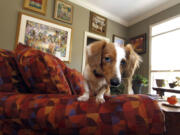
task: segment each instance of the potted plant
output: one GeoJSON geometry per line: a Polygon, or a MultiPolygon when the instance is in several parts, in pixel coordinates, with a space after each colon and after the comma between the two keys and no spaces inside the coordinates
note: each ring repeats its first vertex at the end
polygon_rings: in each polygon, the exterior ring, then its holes
{"type": "Polygon", "coordinates": [[[157,87],[164,87],[165,85],[165,80],[163,79],[156,79],[156,83],[157,87]]]}
{"type": "Polygon", "coordinates": [[[169,87],[172,88],[179,86],[178,87],[180,86],[180,77],[176,77],[176,80],[170,83],[169,82],[169,87]]]}
{"type": "Polygon", "coordinates": [[[148,85],[148,79],[147,78],[142,76],[143,75],[136,74],[138,75],[134,75],[133,78],[132,84],[133,86],[132,87],[135,95],[136,94],[141,94],[142,92],[142,87],[147,87],[148,85]]]}
{"type": "Polygon", "coordinates": [[[176,77],[176,86],[180,87],[180,77],[176,77]]]}

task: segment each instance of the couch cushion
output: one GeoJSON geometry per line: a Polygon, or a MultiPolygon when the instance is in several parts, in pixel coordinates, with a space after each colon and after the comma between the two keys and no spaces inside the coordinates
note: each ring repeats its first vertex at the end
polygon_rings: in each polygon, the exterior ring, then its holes
{"type": "Polygon", "coordinates": [[[109,97],[106,98],[106,102],[102,104],[96,104],[95,99],[91,98],[86,102],[81,102],[77,101],[77,96],[64,96],[57,94],[14,94],[0,93],[0,134],[7,135],[13,135],[17,133],[20,135],[32,135],[31,131],[27,133],[23,133],[19,130],[22,128],[27,128],[33,131],[39,131],[38,135],[42,135],[42,131],[47,131],[47,135],[162,135],[164,131],[164,117],[163,113],[160,109],[156,101],[144,95],[124,95],[109,97]],[[7,120],[11,120],[8,123],[7,120]],[[5,132],[8,130],[10,132],[5,132]]]}
{"type": "Polygon", "coordinates": [[[33,93],[58,93],[67,95],[71,95],[71,91],[69,87],[68,83],[64,75],[63,70],[61,66],[55,57],[51,55],[27,46],[27,47],[21,44],[19,44],[15,51],[16,56],[16,60],[20,71],[22,75],[24,80],[33,93]]]}
{"type": "Polygon", "coordinates": [[[14,53],[13,52],[2,49],[0,49],[0,91],[3,92],[24,92],[28,91],[28,89],[21,76],[17,68],[17,65],[14,57],[14,53]]]}
{"type": "Polygon", "coordinates": [[[81,73],[74,69],[69,69],[71,68],[66,67],[66,69],[64,73],[67,79],[69,84],[71,87],[71,91],[73,95],[79,95],[83,94],[85,90],[84,87],[84,79],[81,73]]]}

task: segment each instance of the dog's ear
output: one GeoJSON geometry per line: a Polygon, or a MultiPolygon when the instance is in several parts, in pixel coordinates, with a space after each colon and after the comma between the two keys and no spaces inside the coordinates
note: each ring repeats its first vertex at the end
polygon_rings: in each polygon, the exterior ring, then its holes
{"type": "Polygon", "coordinates": [[[123,73],[125,78],[127,78],[132,77],[135,71],[139,66],[142,61],[141,57],[136,53],[132,47],[132,46],[133,45],[129,44],[125,46],[126,56],[126,64],[127,62],[126,67],[124,73],[123,73]]]}
{"type": "Polygon", "coordinates": [[[107,43],[104,41],[97,41],[95,42],[91,43],[93,44],[88,45],[86,52],[87,56],[86,54],[87,58],[87,61],[93,71],[96,70],[97,73],[101,74],[102,72],[102,56],[103,50],[105,47],[107,43]]]}

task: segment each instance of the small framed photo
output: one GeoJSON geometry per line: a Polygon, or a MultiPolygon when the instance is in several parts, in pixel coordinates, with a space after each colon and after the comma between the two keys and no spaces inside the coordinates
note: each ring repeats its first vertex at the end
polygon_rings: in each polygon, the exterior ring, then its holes
{"type": "Polygon", "coordinates": [[[113,42],[121,45],[125,45],[125,40],[122,38],[116,35],[113,35],[113,41],[112,39],[113,42]]]}
{"type": "Polygon", "coordinates": [[[90,21],[89,28],[90,32],[91,32],[105,36],[106,36],[107,22],[107,18],[104,17],[93,12],[90,12],[90,21]]]}
{"type": "Polygon", "coordinates": [[[72,24],[73,14],[73,6],[70,4],[62,0],[56,0],[55,3],[55,5],[54,18],[61,21],[72,24]]]}
{"type": "Polygon", "coordinates": [[[40,13],[44,15],[46,14],[47,2],[47,0],[24,0],[24,8],[30,10],[40,13]]]}
{"type": "Polygon", "coordinates": [[[142,54],[146,52],[146,34],[143,34],[139,35],[130,39],[130,43],[131,43],[134,49],[138,54],[142,54]]]}
{"type": "Polygon", "coordinates": [[[59,58],[63,61],[68,62],[70,62],[71,49],[71,45],[72,29],[69,27],[62,25],[60,25],[57,23],[43,19],[27,14],[20,12],[19,15],[18,25],[17,29],[16,42],[16,46],[18,43],[22,43],[24,44],[40,50],[53,55],[59,58]]]}

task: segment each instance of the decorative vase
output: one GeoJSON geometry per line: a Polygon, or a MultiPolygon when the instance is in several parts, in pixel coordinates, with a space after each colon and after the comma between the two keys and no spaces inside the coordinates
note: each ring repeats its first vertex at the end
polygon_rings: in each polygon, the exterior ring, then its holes
{"type": "Polygon", "coordinates": [[[141,94],[142,93],[142,89],[143,85],[142,83],[133,83],[133,86],[132,86],[134,94],[141,94]]]}
{"type": "Polygon", "coordinates": [[[156,79],[157,88],[158,87],[164,87],[165,85],[165,80],[163,79],[156,79]]]}

